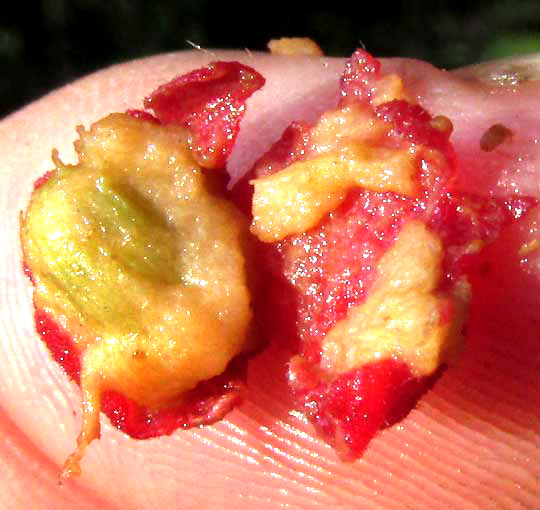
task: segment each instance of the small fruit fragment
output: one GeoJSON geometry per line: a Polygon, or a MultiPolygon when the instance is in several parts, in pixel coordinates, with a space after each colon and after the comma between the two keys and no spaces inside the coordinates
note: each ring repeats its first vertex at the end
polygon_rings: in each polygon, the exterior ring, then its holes
{"type": "Polygon", "coordinates": [[[70,335],[80,356],[80,382],[83,395],[83,425],[77,449],[66,463],[65,474],[76,474],[86,446],[99,435],[99,414],[104,395],[111,391],[122,395],[145,407],[158,411],[164,407],[181,404],[185,395],[199,384],[221,374],[234,357],[251,348],[250,329],[252,315],[248,280],[249,250],[247,222],[232,204],[215,191],[219,187],[200,168],[187,145],[185,129],[173,126],[164,126],[122,114],[113,114],[91,126],[89,131],[79,130],[80,140],[75,142],[80,164],[68,167],[57,160],[57,167],[34,192],[21,224],[21,237],[24,259],[33,280],[36,320],[42,311],[70,335]]]}
{"type": "Polygon", "coordinates": [[[481,150],[486,152],[490,152],[509,139],[513,136],[513,132],[507,127],[502,124],[498,123],[491,126],[482,136],[479,143],[481,150]]]}
{"type": "Polygon", "coordinates": [[[405,363],[392,358],[388,358],[366,364],[361,367],[341,374],[330,380],[325,380],[304,358],[297,356],[292,359],[289,374],[289,383],[297,399],[322,436],[332,445],[343,460],[353,461],[362,453],[376,433],[383,428],[390,426],[406,416],[422,394],[433,384],[434,377],[418,378],[413,376],[405,363]]]}
{"type": "Polygon", "coordinates": [[[409,100],[401,79],[397,74],[382,74],[380,62],[364,50],[356,50],[351,57],[346,63],[344,72],[341,78],[341,106],[346,106],[352,104],[368,106],[376,106],[394,100],[409,100]]]}
{"type": "Polygon", "coordinates": [[[237,62],[214,62],[205,67],[185,74],[160,87],[145,99],[145,107],[153,111],[157,119],[163,123],[186,127],[190,134],[190,147],[200,167],[216,169],[223,168],[239,130],[239,124],[245,112],[246,100],[265,83],[265,79],[252,68],[237,62]]]}
{"type": "Polygon", "coordinates": [[[323,53],[320,47],[310,38],[296,37],[284,37],[279,39],[274,39],[268,42],[267,46],[271,53],[275,55],[287,55],[292,56],[296,55],[317,56],[323,56],[323,53]]]}
{"type": "Polygon", "coordinates": [[[289,324],[274,326],[273,335],[287,338],[290,346],[298,351],[289,364],[289,383],[301,408],[343,458],[351,459],[359,456],[377,431],[404,417],[447,364],[454,362],[462,347],[462,335],[471,289],[467,278],[468,258],[497,236],[502,226],[527,211],[536,201],[515,196],[502,200],[478,197],[453,190],[458,163],[449,139],[453,124],[445,117],[433,117],[419,105],[411,102],[398,75],[382,76],[380,62],[359,49],[346,64],[341,83],[342,98],[336,110],[325,113],[315,125],[293,124],[284,133],[282,138],[256,165],[250,178],[253,189],[252,232],[268,245],[265,254],[274,277],[274,288],[268,294],[289,324]],[[374,157],[368,165],[362,154],[374,157]]]}

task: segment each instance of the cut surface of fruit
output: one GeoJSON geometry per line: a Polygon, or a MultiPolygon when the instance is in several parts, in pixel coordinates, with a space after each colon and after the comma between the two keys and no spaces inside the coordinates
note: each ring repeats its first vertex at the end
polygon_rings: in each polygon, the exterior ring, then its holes
{"type": "Polygon", "coordinates": [[[249,332],[252,316],[247,272],[248,242],[247,222],[231,203],[214,191],[218,186],[200,168],[192,157],[182,128],[160,125],[123,114],[114,114],[93,125],[89,131],[80,130],[80,139],[76,145],[80,160],[77,166],[65,166],[56,158],[57,168],[35,190],[22,222],[21,236],[25,262],[35,285],[34,301],[36,309],[44,312],[71,336],[75,348],[80,354],[80,382],[83,395],[83,427],[77,451],[66,469],[74,470],[85,446],[99,434],[99,413],[104,392],[114,391],[149,409],[179,404],[188,392],[199,384],[222,374],[231,360],[250,347],[249,332]]]}
{"type": "MultiPolygon", "coordinates": [[[[63,161],[76,162],[69,151],[76,123],[90,124],[98,116],[138,103],[143,95],[175,74],[199,67],[209,59],[241,59],[260,70],[267,79],[269,93],[264,103],[249,103],[242,134],[252,126],[279,125],[278,112],[297,118],[329,97],[327,83],[333,80],[342,61],[331,59],[285,59],[241,51],[234,54],[197,51],[171,54],[109,68],[48,96],[2,122],[2,200],[5,216],[0,233],[3,257],[2,326],[2,408],[11,428],[5,422],[3,447],[7,506],[23,502],[27,508],[116,508],[120,500],[124,510],[147,507],[149,501],[159,501],[164,508],[175,508],[180,500],[188,508],[221,507],[225,500],[232,507],[246,505],[246,496],[258,510],[269,510],[281,505],[314,510],[322,506],[375,509],[424,506],[439,510],[451,508],[537,508],[540,467],[532,453],[540,449],[540,402],[537,389],[540,383],[540,345],[538,341],[539,279],[539,208],[514,224],[480,254],[481,271],[474,273],[472,305],[466,331],[466,347],[457,367],[451,367],[403,422],[384,431],[373,440],[359,462],[341,463],[298,410],[294,410],[284,383],[288,349],[277,345],[249,362],[249,385],[244,404],[213,426],[177,431],[172,436],[136,441],[110,426],[108,417],[102,416],[102,439],[93,444],[82,463],[83,478],[57,485],[58,466],[72,448],[80,424],[78,390],[47,355],[32,329],[29,282],[21,277],[17,223],[18,211],[25,205],[34,180],[50,167],[50,148],[58,147],[63,161]]],[[[489,196],[503,168],[498,197],[517,189],[538,197],[538,153],[532,140],[540,138],[539,124],[533,120],[540,98],[538,81],[484,90],[473,78],[466,82],[422,62],[394,59],[382,61],[383,70],[400,71],[410,92],[433,112],[442,112],[454,123],[453,140],[461,165],[464,147],[485,156],[476,167],[461,166],[475,184],[460,189],[489,196]],[[512,129],[513,135],[490,152],[481,151],[478,144],[484,132],[499,122],[512,129]]],[[[132,419],[136,413],[124,408],[117,415],[119,421],[132,419]]]]}
{"type": "MultiPolygon", "coordinates": [[[[415,376],[432,375],[441,364],[455,358],[455,351],[460,351],[461,341],[459,324],[455,324],[452,307],[459,303],[438,290],[441,279],[443,248],[440,238],[418,220],[412,220],[404,224],[395,241],[379,260],[374,283],[364,303],[350,309],[346,317],[333,325],[321,343],[321,369],[336,373],[342,373],[381,359],[395,358],[404,361],[415,376]],[[449,312],[450,321],[443,315],[449,312]],[[453,332],[448,331],[453,326],[453,332]]],[[[462,296],[465,306],[468,300],[465,292],[462,296]]]]}
{"type": "Polygon", "coordinates": [[[254,347],[251,298],[254,283],[251,240],[244,215],[226,198],[224,164],[235,142],[247,98],[264,84],[264,78],[252,68],[237,62],[215,62],[166,83],[148,97],[145,104],[155,115],[143,110],[129,110],[124,114],[113,114],[93,124],[87,132],[81,126],[75,147],[79,160],[78,165],[65,165],[53,151],[54,169],[36,181],[29,206],[21,217],[21,239],[24,269],[34,285],[35,326],[54,357],[81,387],[83,400],[82,428],[76,450],[65,464],[64,475],[79,474],[79,463],[88,444],[100,434],[99,414],[102,409],[116,426],[137,439],[169,434],[180,427],[192,427],[216,421],[240,401],[245,371],[240,358],[254,347]]]}
{"type": "Polygon", "coordinates": [[[360,455],[376,432],[407,414],[444,366],[455,361],[462,348],[462,335],[470,294],[467,262],[488,241],[495,239],[504,224],[523,214],[536,200],[512,196],[501,199],[481,198],[454,190],[459,163],[449,140],[453,123],[444,116],[433,117],[419,105],[410,101],[399,75],[382,75],[380,63],[361,49],[347,62],[341,84],[342,97],[336,109],[325,113],[314,125],[294,124],[256,165],[249,177],[253,188],[252,232],[267,245],[266,256],[273,273],[275,305],[290,324],[275,326],[273,334],[298,350],[289,367],[289,384],[306,413],[343,458],[353,458],[360,455]]]}
{"type": "MultiPolygon", "coordinates": [[[[23,220],[22,238],[27,272],[35,284],[36,326],[57,361],[83,386],[84,422],[78,450],[66,464],[66,472],[76,473],[84,448],[99,432],[98,414],[101,408],[118,428],[140,439],[218,420],[238,401],[243,379],[240,357],[252,347],[249,267],[250,252],[246,222],[229,200],[223,200],[223,178],[204,171],[222,168],[234,142],[248,97],[265,79],[242,64],[218,62],[160,87],[145,103],[155,114],[137,109],[99,121],[78,142],[79,165],[70,168],[55,157],[56,169],[36,182],[34,196],[23,220]],[[188,339],[182,346],[177,334],[188,339]]],[[[270,271],[274,280],[267,295],[270,332],[298,351],[289,364],[289,384],[300,406],[345,459],[357,457],[377,431],[403,417],[461,348],[461,335],[470,296],[469,260],[510,221],[523,215],[536,201],[514,195],[491,200],[453,189],[458,162],[449,140],[453,124],[444,116],[433,117],[411,100],[398,75],[381,75],[379,62],[360,50],[347,62],[338,108],[325,113],[315,124],[293,123],[250,176],[254,188],[252,233],[267,244],[255,267],[259,271],[270,271]]],[[[512,134],[494,130],[483,146],[493,151],[512,134]]]]}

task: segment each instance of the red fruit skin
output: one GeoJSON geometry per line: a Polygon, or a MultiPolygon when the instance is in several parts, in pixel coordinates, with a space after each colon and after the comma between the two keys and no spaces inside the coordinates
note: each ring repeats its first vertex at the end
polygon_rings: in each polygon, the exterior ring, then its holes
{"type": "MultiPolygon", "coordinates": [[[[54,360],[63,367],[66,373],[78,384],[80,384],[80,360],[79,353],[71,336],[60,326],[52,319],[51,315],[39,308],[35,308],[34,317],[36,329],[41,338],[48,348],[54,360]]],[[[31,277],[29,270],[25,273],[31,277]]]]}
{"type": "Polygon", "coordinates": [[[161,86],[145,99],[145,107],[152,110],[159,121],[165,124],[173,124],[187,127],[192,135],[192,149],[202,167],[209,168],[223,168],[230,153],[239,130],[239,124],[245,112],[245,102],[253,93],[264,85],[265,80],[256,70],[237,62],[214,62],[205,67],[179,77],[161,86]]]}
{"type": "MultiPolygon", "coordinates": [[[[246,364],[244,359],[237,358],[231,362],[224,373],[200,384],[177,401],[156,410],[146,408],[116,392],[110,391],[104,393],[102,401],[102,410],[109,418],[112,425],[133,438],[140,439],[169,435],[179,428],[188,428],[212,423],[219,420],[233,408],[241,402],[245,389],[246,364]]],[[[70,334],[54,321],[51,315],[40,309],[35,309],[35,322],[37,331],[48,348],[55,361],[61,365],[69,376],[78,384],[80,383],[80,354],[70,334]]]]}
{"type": "Polygon", "coordinates": [[[370,363],[357,370],[352,370],[337,377],[329,382],[321,381],[320,375],[313,372],[313,365],[300,363],[291,365],[290,374],[291,385],[296,399],[302,406],[323,437],[334,447],[343,460],[353,460],[361,455],[374,435],[381,429],[392,425],[406,416],[414,406],[418,400],[434,383],[435,376],[419,378],[413,376],[405,363],[392,359],[387,359],[379,362],[370,363]],[[310,383],[318,382],[317,386],[310,387],[310,383]]]}
{"type": "Polygon", "coordinates": [[[453,169],[457,164],[456,154],[453,147],[449,142],[449,137],[450,133],[441,131],[433,127],[432,122],[432,116],[418,104],[412,104],[403,100],[394,100],[381,104],[374,109],[379,118],[388,122],[392,123],[393,127],[391,135],[403,140],[408,140],[414,144],[423,145],[437,150],[444,155],[449,164],[453,169]]]}
{"type": "Polygon", "coordinates": [[[52,175],[54,171],[47,171],[46,173],[37,179],[34,183],[33,189],[36,190],[38,189],[46,183],[52,175]]]}
{"type": "Polygon", "coordinates": [[[344,72],[341,78],[341,106],[351,103],[370,105],[377,87],[377,84],[380,78],[381,66],[380,62],[364,50],[357,49],[346,63],[344,72]]]}
{"type": "Polygon", "coordinates": [[[376,263],[392,244],[405,220],[413,215],[413,204],[391,193],[374,193],[358,189],[349,193],[346,202],[320,223],[318,227],[305,234],[287,238],[276,247],[283,257],[296,246],[309,244],[310,248],[309,256],[300,257],[284,269],[286,278],[294,282],[297,290],[297,326],[299,335],[303,342],[303,355],[314,362],[319,362],[320,340],[337,321],[345,317],[349,308],[364,302],[374,280],[376,263]]]}
{"type": "Polygon", "coordinates": [[[128,109],[125,113],[131,116],[131,117],[140,119],[155,123],[156,124],[161,124],[160,120],[158,119],[153,115],[151,113],[144,110],[134,109],[128,109]]]}
{"type": "MultiPolygon", "coordinates": [[[[342,78],[340,107],[357,103],[371,109],[379,119],[391,124],[390,132],[381,142],[384,146],[400,148],[418,145],[435,150],[443,156],[442,163],[419,156],[417,180],[421,191],[415,199],[389,192],[379,193],[358,188],[350,190],[345,201],[310,231],[289,237],[280,242],[266,245],[263,250],[272,279],[267,293],[268,308],[277,312],[267,319],[266,330],[273,339],[279,339],[298,354],[290,361],[289,382],[299,406],[343,459],[351,460],[361,455],[377,431],[405,417],[444,370],[443,364],[432,375],[419,378],[412,375],[409,367],[399,360],[389,359],[367,364],[341,375],[321,370],[321,340],[336,322],[345,317],[349,308],[362,303],[370,293],[378,261],[393,243],[405,222],[414,219],[422,221],[442,239],[446,251],[440,289],[447,292],[459,277],[473,270],[475,255],[467,254],[468,245],[473,241],[490,241],[496,238],[503,227],[526,213],[538,201],[524,196],[493,199],[452,191],[459,162],[449,139],[452,130],[437,129],[431,115],[420,106],[403,100],[395,100],[378,105],[373,100],[380,77],[380,63],[362,50],[357,50],[347,64],[342,78]],[[276,313],[282,320],[275,321],[276,313]]],[[[274,173],[296,161],[308,159],[315,150],[310,141],[310,124],[292,124],[274,146],[256,164],[249,175],[239,184],[237,192],[246,204],[252,193],[248,180],[274,173]]],[[[452,301],[441,303],[441,321],[452,322],[456,312],[452,301]]]]}
{"type": "Polygon", "coordinates": [[[487,242],[495,241],[504,227],[521,218],[533,207],[539,203],[537,199],[530,197],[510,196],[504,199],[493,197],[488,198],[476,195],[459,192],[453,192],[442,197],[435,212],[430,221],[429,226],[440,235],[445,245],[452,248],[445,252],[444,269],[444,280],[442,287],[449,284],[461,275],[466,274],[470,277],[475,270],[476,262],[479,257],[479,252],[467,253],[467,247],[472,241],[480,240],[487,242]]]}

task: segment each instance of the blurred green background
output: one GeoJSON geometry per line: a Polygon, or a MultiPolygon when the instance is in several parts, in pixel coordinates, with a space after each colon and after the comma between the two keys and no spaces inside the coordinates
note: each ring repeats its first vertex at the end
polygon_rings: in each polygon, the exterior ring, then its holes
{"type": "Polygon", "coordinates": [[[9,2],[3,6],[0,15],[0,59],[2,70],[0,85],[0,117],[56,87],[94,70],[116,62],[160,52],[190,48],[188,41],[207,48],[245,48],[262,51],[269,39],[287,35],[309,36],[316,40],[328,55],[348,55],[361,44],[377,56],[405,56],[425,59],[443,68],[453,68],[491,58],[540,50],[540,0],[487,2],[447,1],[356,2],[356,8],[338,8],[325,1],[326,9],[313,2],[253,2],[249,8],[233,2],[212,2],[208,0],[145,1],[141,0],[40,0],[28,2],[9,2]]]}

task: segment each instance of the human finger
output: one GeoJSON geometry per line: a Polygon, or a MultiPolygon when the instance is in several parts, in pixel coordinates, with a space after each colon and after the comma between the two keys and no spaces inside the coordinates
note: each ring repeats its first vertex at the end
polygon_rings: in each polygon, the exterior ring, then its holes
{"type": "MultiPolygon", "coordinates": [[[[50,168],[50,150],[57,146],[63,159],[73,161],[74,125],[87,124],[113,111],[139,106],[142,98],[166,80],[217,59],[240,60],[258,69],[267,79],[266,88],[251,99],[229,170],[236,176],[274,141],[291,119],[311,119],[335,103],[342,62],[335,59],[285,58],[237,53],[192,52],[158,57],[111,68],[62,89],[4,120],[1,126],[3,227],[2,258],[2,409],[4,475],[11,504],[67,508],[72,506],[144,508],[159,500],[162,506],[272,508],[278,505],[299,508],[328,506],[379,508],[440,508],[533,507],[538,498],[539,401],[535,390],[539,381],[539,351],[535,335],[537,282],[534,252],[527,253],[525,273],[519,248],[536,234],[536,215],[509,231],[492,249],[491,260],[498,261],[504,253],[505,264],[480,282],[468,343],[470,348],[459,365],[449,370],[406,420],[380,434],[360,461],[343,464],[316,435],[303,416],[292,409],[285,380],[285,367],[289,352],[272,345],[250,364],[249,393],[244,404],[216,425],[143,442],[129,439],[103,421],[103,437],[88,450],[81,478],[57,487],[57,469],[71,450],[79,427],[79,394],[41,345],[32,325],[31,289],[22,274],[18,242],[18,212],[25,207],[34,180],[50,168]],[[515,331],[520,331],[519,342],[513,340],[515,331]]],[[[532,114],[539,96],[534,82],[527,81],[509,86],[460,79],[419,62],[387,61],[384,67],[399,71],[414,94],[434,113],[443,113],[454,121],[454,141],[472,170],[463,176],[463,185],[487,193],[519,188],[538,196],[533,147],[539,130],[532,114]],[[477,165],[478,157],[488,159],[479,147],[479,136],[497,120],[513,129],[512,150],[506,145],[495,166],[477,165]]]]}

